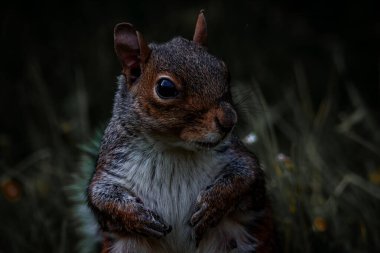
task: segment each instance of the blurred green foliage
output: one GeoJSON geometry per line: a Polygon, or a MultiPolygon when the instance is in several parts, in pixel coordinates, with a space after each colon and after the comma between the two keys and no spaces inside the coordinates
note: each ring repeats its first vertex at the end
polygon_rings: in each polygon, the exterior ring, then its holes
{"type": "MultiPolygon", "coordinates": [[[[380,226],[376,215],[380,210],[380,145],[379,118],[380,106],[379,73],[380,17],[377,13],[378,7],[376,1],[316,1],[193,1],[189,2],[169,1],[118,1],[106,2],[85,0],[72,3],[55,0],[42,2],[8,2],[1,5],[0,14],[2,54],[0,65],[0,110],[1,114],[0,135],[0,252],[72,252],[79,240],[78,226],[72,212],[73,201],[66,196],[73,188],[68,189],[74,180],[85,180],[88,174],[81,174],[81,168],[91,168],[94,158],[78,146],[90,141],[96,129],[104,125],[110,116],[116,77],[121,69],[113,52],[112,32],[114,24],[124,21],[134,23],[148,41],[165,41],[177,34],[191,39],[197,12],[204,7],[208,23],[210,52],[225,60],[230,69],[235,102],[238,106],[240,123],[236,131],[258,155],[268,176],[268,188],[272,197],[282,245],[285,252],[374,252],[379,250],[380,226]]],[[[77,185],[77,192],[86,183],[82,181],[82,185],[77,185]]]]}

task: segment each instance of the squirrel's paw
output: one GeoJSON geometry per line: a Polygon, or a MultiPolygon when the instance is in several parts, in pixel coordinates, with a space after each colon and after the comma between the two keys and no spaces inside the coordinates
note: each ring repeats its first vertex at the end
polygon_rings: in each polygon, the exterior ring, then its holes
{"type": "Polygon", "coordinates": [[[164,220],[155,212],[146,208],[143,204],[134,202],[136,203],[130,203],[126,209],[125,215],[123,221],[126,227],[126,230],[131,232],[140,234],[149,237],[160,238],[164,236],[170,232],[172,228],[171,226],[166,224],[164,220]]]}
{"type": "Polygon", "coordinates": [[[194,234],[197,246],[208,228],[216,226],[223,217],[228,211],[228,203],[226,203],[226,200],[223,200],[218,192],[218,190],[214,188],[210,188],[200,193],[197,199],[197,202],[194,211],[190,220],[190,224],[194,229],[194,234]]]}
{"type": "Polygon", "coordinates": [[[139,234],[148,237],[153,237],[157,239],[166,235],[172,230],[171,226],[167,225],[163,219],[155,212],[146,208],[139,198],[137,198],[128,202],[122,207],[116,208],[115,212],[108,217],[108,219],[104,219],[106,222],[103,228],[107,231],[122,235],[139,234]]]}

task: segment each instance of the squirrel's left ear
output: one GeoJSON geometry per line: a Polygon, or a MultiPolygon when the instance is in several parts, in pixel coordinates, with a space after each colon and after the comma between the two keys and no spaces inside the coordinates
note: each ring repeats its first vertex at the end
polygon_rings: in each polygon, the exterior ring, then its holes
{"type": "Polygon", "coordinates": [[[123,72],[126,76],[128,81],[133,82],[138,78],[143,70],[144,65],[149,57],[151,50],[145,41],[142,36],[131,24],[127,23],[121,23],[116,25],[114,31],[114,45],[116,53],[118,57],[122,64],[123,72]]]}
{"type": "Polygon", "coordinates": [[[202,9],[199,14],[197,20],[194,34],[193,39],[194,42],[202,46],[207,46],[207,27],[206,20],[204,14],[204,10],[202,9]]]}

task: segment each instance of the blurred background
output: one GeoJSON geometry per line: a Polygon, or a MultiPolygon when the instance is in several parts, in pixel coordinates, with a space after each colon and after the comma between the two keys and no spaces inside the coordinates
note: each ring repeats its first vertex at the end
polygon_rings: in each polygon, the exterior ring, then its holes
{"type": "Polygon", "coordinates": [[[81,250],[77,245],[84,240],[75,216],[75,206],[83,202],[83,193],[95,159],[99,137],[111,115],[113,96],[120,67],[113,50],[113,28],[116,23],[126,21],[133,23],[148,41],[164,42],[176,35],[191,39],[199,9],[205,9],[209,34],[209,51],[226,61],[231,73],[234,100],[238,107],[240,123],[236,130],[249,148],[259,156],[268,178],[268,189],[273,203],[280,242],[284,252],[375,252],[380,250],[380,134],[379,129],[380,99],[380,9],[376,1],[284,1],[264,0],[242,1],[97,1],[83,0],[75,2],[52,0],[33,2],[8,1],[0,7],[0,42],[1,46],[0,85],[1,118],[0,133],[0,252],[80,252],[91,251],[83,242],[81,250]]]}

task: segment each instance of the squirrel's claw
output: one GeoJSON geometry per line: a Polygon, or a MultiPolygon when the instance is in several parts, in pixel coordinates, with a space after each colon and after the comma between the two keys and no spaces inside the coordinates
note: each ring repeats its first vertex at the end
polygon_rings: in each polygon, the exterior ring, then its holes
{"type": "Polygon", "coordinates": [[[207,203],[203,203],[196,206],[194,213],[191,218],[190,221],[191,226],[195,226],[202,218],[204,215],[205,211],[206,211],[208,206],[207,203]]]}
{"type": "Polygon", "coordinates": [[[144,227],[139,231],[138,231],[139,233],[149,237],[153,237],[157,239],[161,238],[162,237],[167,235],[172,229],[172,227],[170,226],[168,226],[163,229],[153,229],[149,227],[144,227]]]}
{"type": "Polygon", "coordinates": [[[172,228],[171,227],[171,226],[166,224],[160,216],[154,212],[150,210],[148,210],[143,207],[142,206],[140,210],[142,215],[139,217],[140,225],[136,230],[142,234],[146,235],[147,236],[151,236],[157,238],[164,236],[170,232],[172,228]]]}
{"type": "Polygon", "coordinates": [[[210,189],[211,190],[204,191],[200,193],[197,203],[194,209],[193,215],[191,217],[190,221],[190,225],[193,226],[194,234],[197,248],[205,232],[211,227],[215,227],[222,218],[226,211],[224,205],[219,201],[214,192],[210,189]]]}

